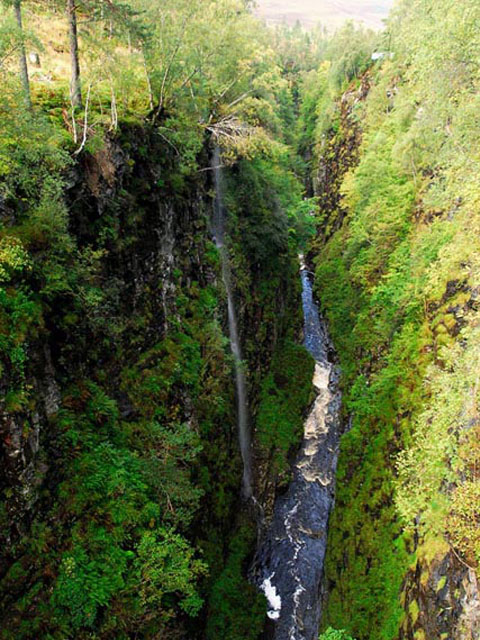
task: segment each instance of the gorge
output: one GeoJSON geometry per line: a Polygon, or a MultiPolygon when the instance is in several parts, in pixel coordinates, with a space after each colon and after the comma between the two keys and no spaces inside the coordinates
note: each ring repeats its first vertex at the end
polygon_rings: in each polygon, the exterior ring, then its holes
{"type": "Polygon", "coordinates": [[[373,31],[348,21],[337,30],[263,25],[250,2],[239,0],[136,0],[68,3],[17,1],[0,4],[0,547],[0,639],[6,640],[480,640],[480,470],[480,193],[479,186],[480,5],[477,0],[397,0],[382,31],[373,31]]]}

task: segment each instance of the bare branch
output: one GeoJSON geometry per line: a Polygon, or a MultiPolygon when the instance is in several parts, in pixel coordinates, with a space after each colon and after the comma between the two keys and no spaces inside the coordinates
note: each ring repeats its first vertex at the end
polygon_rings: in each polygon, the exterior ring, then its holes
{"type": "Polygon", "coordinates": [[[90,83],[88,87],[87,98],[86,97],[85,110],[83,130],[83,137],[82,142],[79,148],[75,151],[75,155],[78,155],[84,148],[87,140],[88,130],[88,112],[91,92],[92,84],[90,83]]]}

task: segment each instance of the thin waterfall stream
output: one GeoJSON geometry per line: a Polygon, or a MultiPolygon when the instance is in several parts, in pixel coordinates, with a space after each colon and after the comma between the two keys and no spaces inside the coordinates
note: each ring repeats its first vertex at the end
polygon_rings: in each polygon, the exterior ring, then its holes
{"type": "Polygon", "coordinates": [[[226,208],[224,202],[224,191],[220,149],[216,147],[214,151],[212,167],[214,178],[215,189],[214,212],[212,222],[212,231],[216,245],[220,254],[222,270],[222,277],[227,296],[228,318],[230,345],[234,361],[237,408],[237,423],[239,442],[243,465],[242,493],[246,500],[252,498],[253,494],[251,443],[250,429],[248,418],[248,403],[247,388],[236,314],[232,289],[228,251],[225,245],[226,208]]]}
{"type": "Polygon", "coordinates": [[[304,425],[304,439],[293,469],[294,475],[286,493],[276,499],[272,522],[260,542],[252,570],[253,580],[264,593],[268,600],[269,636],[275,640],[317,640],[321,614],[321,589],[327,538],[329,517],[334,501],[339,439],[339,416],[341,397],[338,386],[338,368],[330,361],[331,345],[325,324],[314,301],[311,276],[301,257],[302,300],[304,315],[304,344],[315,360],[314,385],[316,398],[304,425]]]}

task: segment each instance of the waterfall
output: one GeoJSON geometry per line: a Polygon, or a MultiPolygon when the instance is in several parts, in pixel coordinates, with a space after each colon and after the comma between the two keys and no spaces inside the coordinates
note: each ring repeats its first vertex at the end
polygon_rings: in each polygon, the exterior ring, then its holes
{"type": "Polygon", "coordinates": [[[314,386],[316,398],[304,425],[304,439],[293,469],[293,479],[286,494],[276,499],[272,521],[259,545],[252,572],[254,581],[267,597],[271,632],[269,636],[277,640],[317,640],[321,613],[321,586],[330,512],[333,505],[339,440],[339,414],[341,398],[338,388],[338,370],[329,360],[330,343],[325,324],[314,301],[311,276],[301,258],[302,299],[304,315],[304,344],[315,360],[314,386]]]}
{"type": "Polygon", "coordinates": [[[251,499],[253,491],[250,432],[248,418],[248,404],[245,375],[238,329],[238,326],[232,291],[228,251],[224,245],[225,235],[226,210],[224,203],[223,180],[220,149],[216,147],[214,151],[212,168],[214,176],[215,192],[214,210],[212,222],[212,231],[216,245],[220,254],[222,269],[222,277],[227,296],[227,303],[230,346],[234,361],[237,408],[237,423],[239,443],[243,464],[243,479],[242,486],[244,499],[251,499]]]}

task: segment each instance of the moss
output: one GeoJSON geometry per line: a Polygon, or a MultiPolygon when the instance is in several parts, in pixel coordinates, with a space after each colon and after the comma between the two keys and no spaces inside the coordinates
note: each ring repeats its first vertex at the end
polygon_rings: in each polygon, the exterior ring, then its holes
{"type": "Polygon", "coordinates": [[[418,619],[420,611],[418,603],[415,599],[409,604],[408,611],[408,612],[411,622],[412,625],[415,625],[418,619]]]}
{"type": "Polygon", "coordinates": [[[426,536],[422,541],[417,550],[417,554],[420,561],[423,561],[427,564],[431,564],[434,559],[446,554],[450,548],[444,538],[436,536],[426,536]]]}
{"type": "Polygon", "coordinates": [[[256,428],[255,438],[260,456],[268,461],[268,475],[273,478],[280,477],[288,471],[291,454],[297,451],[303,437],[303,422],[312,392],[312,381],[314,365],[313,359],[304,348],[288,341],[278,345],[270,371],[263,381],[260,394],[260,401],[256,419],[256,428]]]}
{"type": "Polygon", "coordinates": [[[444,321],[443,319],[444,324],[449,332],[453,330],[456,327],[457,321],[454,315],[452,314],[446,314],[444,317],[444,321]]]}
{"type": "Polygon", "coordinates": [[[447,578],[446,576],[442,576],[439,580],[436,586],[436,589],[437,593],[441,591],[445,586],[447,582],[447,578]]]}
{"type": "Polygon", "coordinates": [[[220,637],[229,640],[256,640],[263,629],[266,605],[265,597],[256,590],[247,580],[245,576],[252,547],[256,539],[255,533],[248,524],[239,527],[234,534],[229,544],[227,557],[224,568],[213,585],[209,602],[209,614],[206,632],[207,640],[216,640],[220,637]]]}
{"type": "Polygon", "coordinates": [[[430,575],[428,570],[423,570],[420,577],[420,584],[424,587],[427,585],[430,575]]]}

